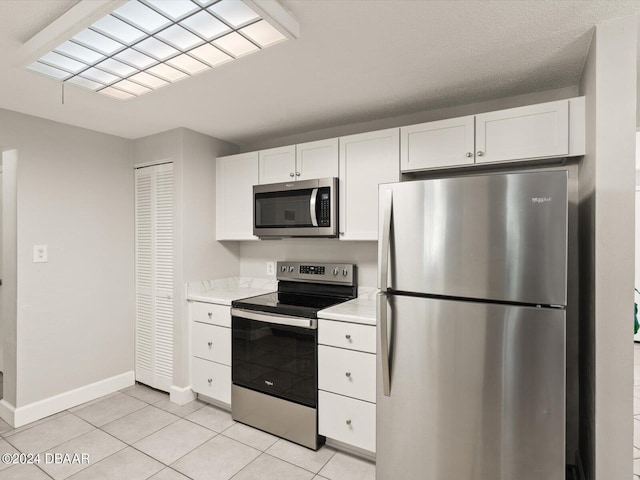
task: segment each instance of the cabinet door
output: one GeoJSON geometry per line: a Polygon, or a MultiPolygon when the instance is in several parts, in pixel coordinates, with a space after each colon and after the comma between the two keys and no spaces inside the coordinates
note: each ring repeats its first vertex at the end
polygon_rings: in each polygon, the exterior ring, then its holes
{"type": "Polygon", "coordinates": [[[339,172],[339,155],[338,138],[311,142],[296,145],[296,178],[299,180],[305,180],[330,177],[337,177],[339,172]]]}
{"type": "Polygon", "coordinates": [[[289,181],[295,179],[295,160],[296,156],[295,145],[281,147],[259,151],[259,184],[269,184],[289,181]]]}
{"type": "Polygon", "coordinates": [[[345,240],[377,240],[378,230],[377,205],[379,184],[399,181],[399,128],[385,130],[348,136],[339,138],[340,149],[339,178],[340,239],[345,240]]]}
{"type": "Polygon", "coordinates": [[[476,116],[476,163],[482,163],[561,156],[569,154],[569,129],[568,100],[547,103],[481,114],[476,116]]]}
{"type": "Polygon", "coordinates": [[[406,172],[437,168],[474,164],[474,116],[464,117],[425,123],[400,128],[401,142],[401,171],[406,172]]]}
{"type": "Polygon", "coordinates": [[[253,185],[258,184],[258,152],[248,153],[216,158],[216,240],[257,240],[257,237],[253,236],[253,185]]]}

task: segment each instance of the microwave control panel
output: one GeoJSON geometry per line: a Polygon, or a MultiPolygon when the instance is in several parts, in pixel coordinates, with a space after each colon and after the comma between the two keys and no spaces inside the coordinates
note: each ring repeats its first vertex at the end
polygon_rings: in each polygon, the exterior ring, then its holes
{"type": "Polygon", "coordinates": [[[331,226],[331,205],[329,188],[321,188],[318,192],[319,205],[318,212],[317,216],[318,226],[323,227],[327,227],[331,226]]]}

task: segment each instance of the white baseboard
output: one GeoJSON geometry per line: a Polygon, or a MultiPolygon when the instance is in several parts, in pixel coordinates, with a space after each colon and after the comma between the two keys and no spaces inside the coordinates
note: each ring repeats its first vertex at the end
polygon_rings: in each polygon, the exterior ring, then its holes
{"type": "Polygon", "coordinates": [[[15,407],[9,403],[3,398],[0,402],[0,418],[10,425],[14,427],[15,411],[15,407]]]}
{"type": "Polygon", "coordinates": [[[376,453],[342,442],[333,439],[327,438],[326,441],[326,445],[353,455],[358,456],[370,461],[375,462],[376,460],[376,453]]]}
{"type": "MultiPolygon", "coordinates": [[[[133,371],[129,371],[88,385],[23,406],[14,409],[13,420],[12,426],[16,428],[40,419],[76,406],[135,384],[135,375],[133,371]]],[[[0,416],[3,415],[4,406],[0,400],[0,416]]]]}
{"type": "Polygon", "coordinates": [[[170,401],[177,404],[182,405],[189,403],[194,400],[195,400],[196,396],[190,386],[184,387],[180,387],[173,385],[170,388],[170,401]]]}

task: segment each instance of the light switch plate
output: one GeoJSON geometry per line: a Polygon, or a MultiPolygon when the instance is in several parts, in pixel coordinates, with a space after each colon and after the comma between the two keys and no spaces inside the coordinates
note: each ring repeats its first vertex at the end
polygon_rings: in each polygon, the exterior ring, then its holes
{"type": "Polygon", "coordinates": [[[33,262],[36,263],[43,263],[48,261],[48,258],[47,245],[34,245],[33,248],[33,262]]]}
{"type": "Polygon", "coordinates": [[[275,262],[269,261],[271,262],[266,262],[266,272],[267,276],[274,276],[275,274],[275,262]]]}

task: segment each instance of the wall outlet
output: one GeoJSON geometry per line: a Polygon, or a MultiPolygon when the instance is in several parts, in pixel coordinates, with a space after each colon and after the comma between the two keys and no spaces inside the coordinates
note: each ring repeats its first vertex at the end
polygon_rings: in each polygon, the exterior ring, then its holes
{"type": "Polygon", "coordinates": [[[267,276],[274,276],[275,274],[275,262],[271,261],[267,262],[266,263],[266,272],[267,276]]]}
{"type": "Polygon", "coordinates": [[[48,261],[48,258],[47,245],[34,245],[33,248],[33,262],[36,263],[44,263],[48,261]]]}

